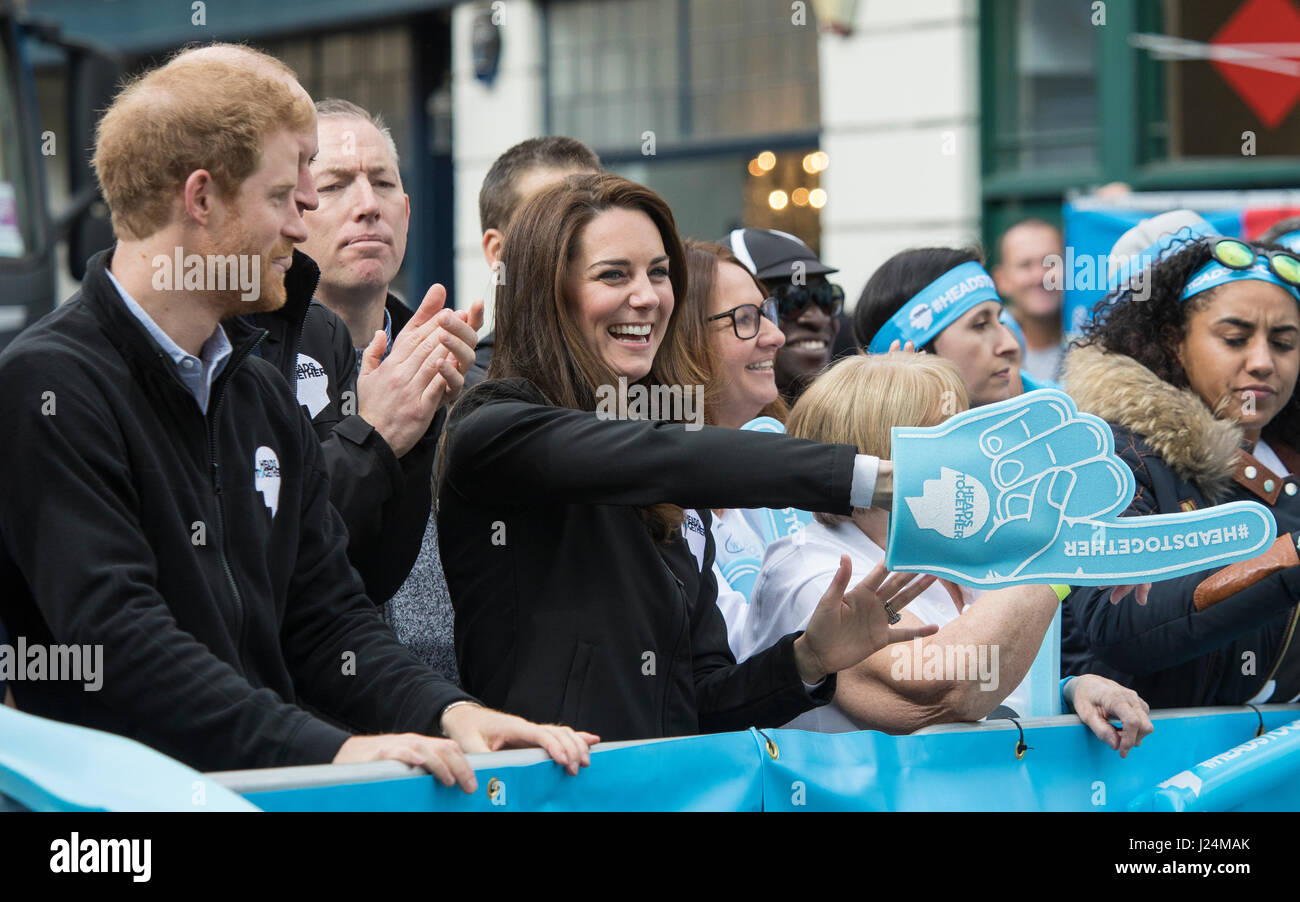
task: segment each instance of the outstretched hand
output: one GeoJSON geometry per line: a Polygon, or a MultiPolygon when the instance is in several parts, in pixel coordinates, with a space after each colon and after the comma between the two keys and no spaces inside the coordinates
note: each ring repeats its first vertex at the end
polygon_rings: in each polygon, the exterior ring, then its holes
{"type": "Polygon", "coordinates": [[[903,573],[889,574],[881,562],[853,590],[846,591],[852,572],[852,565],[848,555],[841,555],[839,568],[811,617],[803,635],[795,642],[794,651],[801,678],[806,684],[820,683],[827,675],[850,668],[889,644],[932,635],[939,629],[933,624],[918,627],[891,627],[886,602],[897,613],[934,583],[935,577],[903,573]]]}

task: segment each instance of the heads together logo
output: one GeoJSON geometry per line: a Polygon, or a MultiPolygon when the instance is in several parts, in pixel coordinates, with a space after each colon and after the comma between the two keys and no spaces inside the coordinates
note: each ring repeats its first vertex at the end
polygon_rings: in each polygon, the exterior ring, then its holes
{"type": "Polygon", "coordinates": [[[159,291],[239,291],[241,300],[251,302],[259,300],[261,292],[261,256],[256,254],[184,254],[182,248],[176,247],[173,256],[158,253],[151,262],[153,268],[152,287],[159,291]]]}
{"type": "Polygon", "coordinates": [[[946,313],[959,304],[974,291],[996,291],[993,280],[987,273],[979,272],[951,285],[939,295],[921,300],[912,307],[908,315],[910,327],[917,333],[929,333],[936,322],[947,324],[946,313]]]}
{"type": "Polygon", "coordinates": [[[698,431],[704,424],[704,385],[658,385],[629,384],[626,377],[620,376],[617,386],[605,384],[598,386],[596,393],[597,400],[596,413],[599,419],[643,419],[684,423],[686,431],[698,431]]]}
{"type": "Polygon", "coordinates": [[[964,473],[942,466],[939,479],[924,480],[922,496],[904,498],[919,528],[935,530],[949,539],[963,539],[977,534],[986,522],[990,506],[987,490],[979,480],[964,473]]]}
{"type": "Polygon", "coordinates": [[[263,500],[273,519],[278,509],[278,498],[280,490],[281,478],[278,456],[274,450],[265,446],[260,446],[255,450],[254,469],[254,489],[262,494],[263,500]]]}

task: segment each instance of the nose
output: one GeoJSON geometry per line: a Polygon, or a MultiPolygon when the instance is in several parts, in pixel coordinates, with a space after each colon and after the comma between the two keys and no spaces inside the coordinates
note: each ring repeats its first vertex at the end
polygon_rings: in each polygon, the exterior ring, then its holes
{"type": "Polygon", "coordinates": [[[659,306],[660,300],[654,285],[651,280],[647,271],[641,270],[632,282],[629,288],[628,302],[633,308],[652,310],[659,306]]]}
{"type": "MultiPolygon", "coordinates": [[[[305,242],[308,237],[308,233],[303,216],[303,209],[314,209],[315,205],[307,206],[300,201],[296,201],[291,212],[282,229],[282,234],[295,244],[305,242]]],[[[315,198],[314,189],[311,197],[315,198]]]]}
{"type": "Polygon", "coordinates": [[[786,343],[786,336],[780,327],[765,317],[760,317],[760,326],[757,341],[759,347],[779,349],[786,343]]]}
{"type": "Polygon", "coordinates": [[[379,215],[379,209],[377,197],[367,177],[363,174],[358,176],[354,183],[354,200],[353,215],[357,220],[375,218],[379,215]]]}
{"type": "Polygon", "coordinates": [[[1020,353],[1019,343],[1009,328],[999,321],[995,325],[997,339],[994,352],[996,356],[1005,357],[1012,362],[1018,362],[1020,353]]]}
{"type": "Polygon", "coordinates": [[[300,167],[298,181],[295,193],[295,202],[300,212],[304,210],[313,211],[319,207],[319,198],[309,166],[305,164],[300,167]]]}
{"type": "Polygon", "coordinates": [[[1247,370],[1252,376],[1260,377],[1271,375],[1275,369],[1274,352],[1268,341],[1268,337],[1261,330],[1261,334],[1251,341],[1248,350],[1248,355],[1246,364],[1247,370]]]}

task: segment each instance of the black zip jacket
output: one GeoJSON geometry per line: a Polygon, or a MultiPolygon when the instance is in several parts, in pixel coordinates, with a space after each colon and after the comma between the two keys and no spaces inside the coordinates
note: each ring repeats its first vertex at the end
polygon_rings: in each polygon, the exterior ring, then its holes
{"type": "MultiPolygon", "coordinates": [[[[1133,688],[1154,708],[1245,704],[1273,679],[1276,688],[1268,701],[1285,702],[1300,691],[1295,665],[1300,647],[1294,639],[1300,594],[1300,565],[1274,571],[1213,605],[1198,611],[1195,601],[1196,588],[1222,568],[1153,583],[1146,606],[1137,604],[1131,594],[1115,605],[1109,601],[1109,588],[1076,587],[1066,600],[1063,612],[1062,673],[1098,673],[1133,688]]],[[[1300,535],[1300,475],[1277,477],[1240,449],[1241,427],[1215,417],[1193,392],[1166,384],[1134,359],[1086,347],[1070,351],[1065,364],[1065,387],[1082,409],[1111,421],[1116,453],[1135,474],[1136,494],[1124,516],[1140,516],[1204,508],[1234,500],[1252,500],[1270,507],[1279,534],[1300,535]]],[[[1274,444],[1279,454],[1291,454],[1286,448],[1274,444]]]]}
{"type": "MultiPolygon", "coordinates": [[[[278,311],[245,317],[250,323],[268,331],[257,352],[281,372],[308,413],[322,446],[330,479],[331,500],[349,527],[348,557],[363,579],[368,596],[377,604],[384,604],[405,581],[418,555],[432,505],[432,465],[446,409],[439,411],[426,435],[399,460],[379,433],[356,413],[356,353],[349,330],[340,317],[323,304],[311,300],[319,279],[319,269],[307,255],[295,250],[293,264],[285,278],[289,301],[278,311]]],[[[391,294],[386,301],[394,339],[414,313],[391,294]]]]}
{"type": "Polygon", "coordinates": [[[601,421],[596,414],[547,405],[537,387],[524,380],[486,381],[464,395],[450,414],[438,510],[441,553],[455,611],[455,638],[462,683],[487,703],[527,718],[567,724],[597,733],[609,741],[777,726],[833,698],[835,677],[809,695],[798,676],[793,654],[794,633],[737,666],[729,648],[712,572],[714,550],[708,510],[717,507],[793,506],[848,514],[855,451],[852,447],[711,427],[690,434],[680,425],[642,421],[601,421]],[[657,545],[636,509],[662,501],[696,508],[705,519],[706,543],[702,568],[682,538],[657,545]]]}
{"type": "Polygon", "coordinates": [[[33,643],[103,646],[102,690],[88,693],[77,681],[12,683],[17,704],[23,711],[127,735],[203,771],[330,762],[349,734],[302,709],[302,704],[363,732],[436,732],[442,708],[467,696],[418,662],[389,631],[346,558],[346,529],[331,501],[321,445],[278,372],[249,354],[264,334],[235,319],[224,324],[235,351],[213,388],[206,417],[182,384],[171,361],[126,307],[105,274],[109,252],[92,257],[81,292],[20,335],[0,356],[0,420],[10,435],[0,448],[0,615],[12,634],[33,643]]]}

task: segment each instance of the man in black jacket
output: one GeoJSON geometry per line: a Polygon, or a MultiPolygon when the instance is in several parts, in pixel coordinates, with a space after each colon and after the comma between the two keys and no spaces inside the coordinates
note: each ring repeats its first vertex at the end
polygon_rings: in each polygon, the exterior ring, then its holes
{"type": "Polygon", "coordinates": [[[594,738],[487,710],[414,659],[383,624],[346,557],[347,530],[331,503],[321,445],[277,372],[251,353],[265,334],[232,314],[277,310],[297,283],[315,278],[292,245],[306,238],[300,212],[317,204],[311,181],[300,176],[316,149],[315,114],[303,92],[252,67],[183,56],[127,85],[100,122],[95,163],[120,243],[92,259],[81,291],[0,353],[0,420],[10,432],[0,456],[5,503],[0,509],[0,619],[28,644],[103,646],[102,690],[56,681],[23,681],[13,694],[21,710],[129,735],[202,770],[390,759],[425,766],[443,781],[473,792],[475,781],[462,752],[540,743],[575,774],[594,738]]]}

